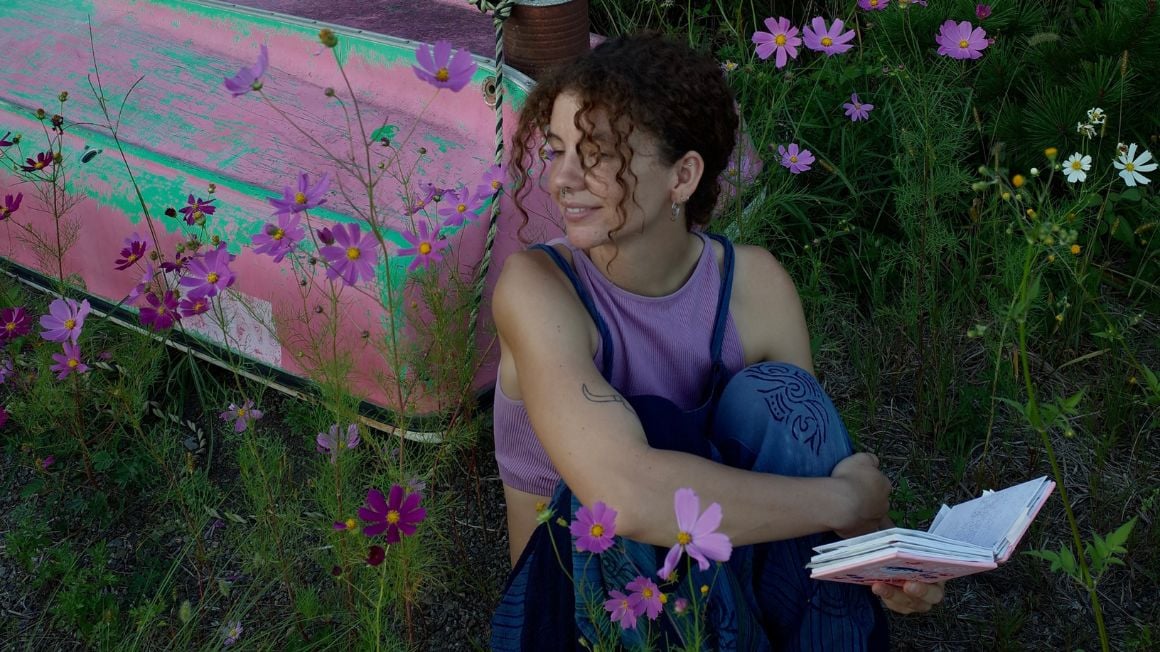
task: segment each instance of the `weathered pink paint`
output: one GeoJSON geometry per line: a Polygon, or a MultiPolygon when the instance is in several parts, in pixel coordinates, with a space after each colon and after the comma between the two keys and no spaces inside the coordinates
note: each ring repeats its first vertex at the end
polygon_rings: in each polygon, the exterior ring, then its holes
{"type": "MultiPolygon", "coordinates": [[[[69,91],[63,147],[70,186],[83,198],[65,219],[77,222],[79,238],[66,257],[63,273],[80,275],[89,293],[117,303],[138,280],[138,271],[114,272],[112,262],[129,232],[148,232],[129,180],[106,134],[78,123],[103,122],[85,79],[92,70],[87,19],[90,15],[101,77],[114,111],[133,82],[145,76],[126,102],[120,130],[128,164],[142,185],[164,253],[171,256],[185,223],[161,216],[165,206],[181,207],[188,192],[206,199],[209,184],[215,184],[218,213],[210,219],[211,232],[230,242],[238,296],[256,312],[274,317],[262,334],[262,320],[237,307],[227,340],[232,349],[295,375],[308,375],[309,355],[301,355],[303,341],[317,341],[320,327],[314,305],[329,313],[329,302],[318,290],[303,297],[292,268],[251,252],[248,241],[271,217],[272,209],[264,200],[294,182],[298,171],[336,174],[336,166],[254,94],[233,99],[221,86],[222,79],[255,60],[259,43],[268,45],[271,60],[263,91],[325,146],[339,152],[345,145],[345,115],[322,91],[331,86],[345,96],[345,83],[326,49],[316,40],[318,25],[215,3],[172,0],[95,0],[89,5],[13,0],[0,7],[0,49],[10,54],[7,72],[0,79],[0,131],[24,133],[24,157],[43,147],[42,126],[31,114],[40,105],[53,114],[58,92],[69,91]],[[105,153],[85,165],[77,162],[85,144],[103,147],[105,153]]],[[[483,71],[460,94],[438,93],[415,77],[410,68],[412,44],[337,29],[347,77],[357,93],[368,133],[386,121],[413,135],[401,154],[404,167],[416,164],[420,144],[430,152],[419,165],[423,180],[442,186],[473,185],[493,158],[495,115],[480,93],[483,71]]],[[[423,389],[406,398],[397,391],[400,369],[376,351],[387,339],[378,294],[386,283],[366,294],[343,291],[333,349],[357,362],[348,380],[352,391],[369,401],[406,414],[433,414],[449,408],[423,389]]],[[[470,284],[483,254],[487,220],[482,219],[452,234],[451,272],[470,284]]],[[[317,227],[351,219],[369,206],[352,176],[338,172],[336,186],[353,193],[354,206],[335,191],[311,220],[317,227]]],[[[0,194],[24,191],[25,205],[15,219],[49,234],[52,223],[47,202],[10,172],[0,172],[0,194]]],[[[505,196],[489,279],[489,289],[506,255],[522,246],[515,232],[520,222],[505,196]]],[[[380,222],[394,232],[413,228],[401,211],[400,184],[384,182],[376,193],[380,222]]],[[[28,268],[56,277],[55,265],[39,260],[17,237],[17,229],[0,226],[0,253],[28,268]]],[[[475,343],[484,360],[475,377],[476,390],[493,383],[496,346],[484,306],[475,343]]],[[[522,235],[534,241],[559,232],[552,203],[542,194],[532,199],[533,221],[522,235]]],[[[396,283],[407,265],[389,249],[393,264],[379,267],[396,283]]],[[[509,97],[522,98],[529,82],[517,74],[509,79],[509,97]]],[[[516,119],[509,102],[504,113],[509,138],[516,119]]],[[[403,340],[426,347],[421,333],[406,331],[403,340]]],[[[387,162],[380,147],[372,155],[387,162]]]]}

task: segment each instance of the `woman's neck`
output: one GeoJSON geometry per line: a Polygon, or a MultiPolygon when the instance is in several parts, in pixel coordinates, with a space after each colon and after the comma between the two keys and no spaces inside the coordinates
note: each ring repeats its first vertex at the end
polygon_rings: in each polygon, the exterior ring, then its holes
{"type": "Polygon", "coordinates": [[[614,243],[594,247],[586,252],[598,271],[616,286],[626,291],[643,296],[667,296],[682,287],[691,275],[702,253],[703,241],[699,236],[682,228],[667,229],[655,234],[635,234],[617,237],[614,243]]]}

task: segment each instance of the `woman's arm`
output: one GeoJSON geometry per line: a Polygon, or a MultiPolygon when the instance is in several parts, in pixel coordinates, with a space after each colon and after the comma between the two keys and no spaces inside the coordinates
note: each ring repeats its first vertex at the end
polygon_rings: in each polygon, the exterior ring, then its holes
{"type": "Polygon", "coordinates": [[[737,545],[784,539],[826,530],[855,531],[872,529],[886,512],[889,483],[877,470],[876,457],[858,454],[842,462],[830,478],[797,478],[742,471],[695,456],[650,448],[639,420],[622,396],[604,380],[591,360],[588,315],[560,273],[543,253],[527,252],[509,257],[495,290],[493,309],[498,331],[516,367],[519,386],[534,429],[559,473],[584,505],[602,501],[618,510],[617,534],[656,545],[672,545],[676,529],[672,495],[680,487],[693,487],[705,502],[720,502],[724,515],[721,529],[737,545]]]}

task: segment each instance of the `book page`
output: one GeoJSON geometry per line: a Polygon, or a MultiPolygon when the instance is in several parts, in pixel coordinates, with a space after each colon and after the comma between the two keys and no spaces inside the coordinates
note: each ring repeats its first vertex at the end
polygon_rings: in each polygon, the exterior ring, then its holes
{"type": "Polygon", "coordinates": [[[932,529],[931,533],[999,551],[1008,548],[1014,543],[1006,540],[1015,525],[1027,520],[1029,511],[1041,500],[1047,478],[1039,478],[953,506],[937,523],[937,529],[932,529]]]}

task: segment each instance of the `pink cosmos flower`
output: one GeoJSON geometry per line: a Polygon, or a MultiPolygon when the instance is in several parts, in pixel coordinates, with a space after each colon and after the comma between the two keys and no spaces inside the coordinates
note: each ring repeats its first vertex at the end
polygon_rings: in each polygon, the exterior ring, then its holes
{"type": "Polygon", "coordinates": [[[146,301],[148,305],[142,306],[139,312],[139,319],[143,325],[155,331],[162,331],[171,328],[180,318],[178,299],[171,290],[166,290],[161,297],[152,292],[146,294],[146,301]]]}
{"type": "Polygon", "coordinates": [[[629,597],[630,604],[634,605],[634,610],[639,614],[646,614],[649,620],[655,620],[660,614],[663,608],[662,593],[651,580],[642,576],[638,576],[626,585],[626,589],[632,592],[629,597]]]}
{"type": "Polygon", "coordinates": [[[189,193],[187,200],[187,205],[177,210],[183,214],[183,218],[187,224],[194,225],[201,221],[205,216],[212,215],[216,212],[216,207],[212,204],[217,199],[204,200],[189,193]]]}
{"type": "Polygon", "coordinates": [[[186,297],[180,301],[177,307],[178,314],[180,318],[192,317],[209,311],[210,307],[208,298],[202,297],[198,298],[186,297]]]}
{"type": "Polygon", "coordinates": [[[297,243],[305,237],[305,231],[300,225],[301,218],[293,213],[285,212],[278,214],[278,224],[266,224],[260,233],[252,237],[251,241],[254,253],[273,256],[273,262],[278,263],[282,261],[285,256],[293,250],[297,243]]]}
{"type": "Polygon", "coordinates": [[[673,610],[675,614],[680,615],[684,614],[688,609],[690,605],[689,600],[683,597],[679,597],[674,601],[673,610]]]}
{"type": "Polygon", "coordinates": [[[720,505],[714,502],[701,514],[699,496],[691,488],[681,488],[674,493],[674,504],[678,527],[677,542],[668,552],[663,566],[657,574],[663,579],[668,579],[684,552],[697,561],[701,570],[707,570],[710,565],[709,560],[724,562],[730,558],[732,550],[731,542],[725,534],[716,531],[720,524],[722,516],[720,505]]]}
{"type": "Polygon", "coordinates": [[[940,27],[939,33],[935,39],[939,46],[936,53],[956,59],[976,59],[981,57],[982,51],[988,47],[989,43],[984,29],[980,27],[973,27],[969,21],[963,21],[957,24],[952,20],[947,20],[940,27]]]}
{"type": "Polygon", "coordinates": [[[91,307],[87,299],[78,304],[73,299],[56,299],[50,304],[49,314],[40,317],[40,324],[44,330],[41,335],[43,339],[56,342],[63,342],[67,340],[77,344],[86,316],[91,312],[91,307]]]}
{"type": "Polygon", "coordinates": [[[246,430],[250,422],[257,420],[263,416],[263,412],[254,408],[254,402],[247,399],[241,407],[231,402],[228,409],[219,415],[221,419],[227,421],[234,420],[234,428],[235,432],[240,433],[246,430]]]}
{"type": "Polygon", "coordinates": [[[376,545],[370,546],[366,560],[367,564],[373,567],[379,566],[385,559],[385,550],[382,546],[376,545]]]}
{"type": "Polygon", "coordinates": [[[24,335],[30,331],[32,324],[32,318],[23,307],[11,307],[0,310],[0,344],[24,335]]]}
{"type": "Polygon", "coordinates": [[[143,258],[145,253],[149,246],[149,242],[147,238],[142,238],[137,232],[133,232],[132,234],[124,239],[124,246],[120,253],[120,258],[114,261],[114,269],[118,271],[123,271],[143,258]]]}
{"type": "Polygon", "coordinates": [[[446,88],[454,92],[461,90],[471,79],[476,70],[477,66],[466,48],[453,52],[450,42],[440,40],[435,43],[433,54],[431,45],[421,44],[414,52],[419,65],[412,67],[417,77],[437,88],[446,88]]]}
{"type": "Polygon", "coordinates": [[[332,232],[335,244],[320,249],[319,253],[329,263],[327,273],[329,279],[341,278],[347,285],[355,285],[361,280],[372,280],[375,275],[374,266],[377,262],[377,241],[372,231],[363,236],[358,224],[340,225],[333,226],[332,232]]]}
{"type": "Polygon", "coordinates": [[[18,192],[15,196],[11,195],[5,195],[4,202],[4,206],[0,210],[0,221],[3,221],[7,219],[18,210],[21,205],[23,194],[18,192]]]}
{"type": "Polygon", "coordinates": [[[764,61],[776,51],[775,66],[779,69],[785,66],[789,59],[796,59],[798,55],[798,47],[802,42],[798,28],[791,25],[790,21],[784,17],[775,18],[770,17],[763,20],[768,32],[756,31],[753,35],[751,40],[756,46],[756,55],[764,61]]]}
{"type": "Polygon", "coordinates": [[[438,211],[438,215],[444,218],[443,225],[451,227],[459,226],[476,217],[475,211],[479,208],[481,200],[477,197],[472,197],[467,188],[464,187],[458,190],[448,190],[444,192],[442,205],[438,211]]]}
{"type": "Polygon", "coordinates": [[[407,494],[402,486],[393,484],[386,499],[378,489],[370,488],[366,499],[367,505],[358,509],[359,518],[370,524],[363,528],[363,533],[369,537],[386,533],[385,540],[389,545],[401,541],[401,535],[409,536],[414,534],[418,526],[426,517],[426,510],[420,506],[422,495],[415,493],[407,494]]]}
{"type": "Polygon", "coordinates": [[[789,169],[792,174],[799,174],[810,169],[815,159],[810,150],[806,149],[800,149],[796,143],[792,143],[788,148],[779,145],[777,152],[781,157],[781,165],[789,169]]]}
{"type": "Polygon", "coordinates": [[[845,23],[840,19],[836,19],[828,29],[823,18],[816,17],[811,20],[811,26],[804,29],[804,40],[806,47],[812,50],[824,52],[828,56],[844,53],[854,47],[848,43],[855,37],[855,32],[851,30],[842,32],[845,23]]]}
{"type": "Polygon", "coordinates": [[[606,600],[603,605],[605,610],[610,613],[612,622],[619,623],[622,629],[627,630],[631,629],[635,631],[639,615],[630,603],[629,597],[616,590],[611,590],[609,593],[610,599],[606,600]]]}
{"type": "Polygon", "coordinates": [[[254,65],[242,67],[233,77],[224,79],[224,87],[235,97],[245,94],[252,90],[260,90],[262,86],[261,78],[265,73],[268,67],[268,51],[266,45],[262,44],[259,49],[258,59],[254,65]]]}
{"type": "Polygon", "coordinates": [[[235,258],[227,250],[224,242],[216,248],[207,252],[203,256],[192,258],[187,267],[187,273],[180,281],[180,286],[192,288],[188,293],[189,298],[212,298],[232,285],[237,278],[227,265],[235,258]]]}
{"type": "Polygon", "coordinates": [[[147,262],[145,269],[139,281],[130,291],[126,297],[125,301],[131,303],[144,293],[148,287],[152,282],[155,275],[156,271],[151,262],[147,262]]]}
{"type": "Polygon", "coordinates": [[[417,223],[418,233],[402,232],[402,237],[412,246],[401,248],[397,251],[397,255],[414,257],[408,268],[408,272],[412,272],[421,267],[428,268],[442,260],[441,250],[449,246],[448,241],[439,238],[440,230],[430,231],[428,224],[420,219],[417,223]]]}
{"type": "Polygon", "coordinates": [[[290,186],[284,186],[282,198],[271,197],[266,200],[277,209],[275,214],[300,212],[314,208],[326,202],[325,194],[329,188],[331,181],[328,173],[324,173],[314,185],[310,185],[308,175],[305,171],[298,174],[297,191],[292,190],[290,186]]]}
{"type": "Polygon", "coordinates": [[[360,442],[357,424],[348,424],[345,436],[340,435],[340,428],[337,423],[330,426],[328,433],[318,433],[316,439],[316,446],[319,453],[329,453],[331,458],[331,464],[335,464],[340,453],[344,449],[354,449],[360,442]]]}
{"type": "Polygon", "coordinates": [[[63,380],[73,373],[86,373],[90,368],[82,362],[79,346],[73,342],[65,341],[63,345],[63,353],[55,353],[50,357],[58,363],[49,368],[52,371],[59,372],[57,376],[57,380],[63,380]]]}
{"type": "Polygon", "coordinates": [[[582,506],[577,510],[576,520],[571,523],[570,529],[572,536],[577,537],[576,546],[579,551],[601,554],[612,546],[615,533],[615,520],[618,512],[599,501],[594,504],[592,509],[582,506]]]}
{"type": "Polygon", "coordinates": [[[989,17],[992,13],[992,7],[987,4],[976,4],[976,14],[977,18],[981,21],[989,17]]]}
{"type": "Polygon", "coordinates": [[[53,465],[55,464],[55,455],[47,455],[41,462],[41,468],[46,471],[53,465]]]}
{"type": "Polygon", "coordinates": [[[26,158],[25,164],[20,166],[22,171],[27,172],[35,172],[43,170],[51,166],[54,161],[54,156],[52,151],[48,151],[38,153],[35,159],[31,158],[26,158]]]}
{"type": "Polygon", "coordinates": [[[858,5],[863,9],[869,11],[878,11],[885,10],[889,4],[889,0],[858,0],[858,5]]]}
{"type": "Polygon", "coordinates": [[[10,131],[7,131],[4,136],[0,137],[0,147],[7,147],[13,145],[14,141],[8,139],[13,135],[10,131]]]}
{"type": "Polygon", "coordinates": [[[500,164],[493,164],[484,173],[481,179],[481,183],[476,187],[474,200],[480,202],[490,198],[503,189],[503,185],[506,178],[506,170],[504,165],[500,164]]]}
{"type": "Polygon", "coordinates": [[[851,94],[851,102],[842,104],[845,110],[845,115],[850,118],[852,122],[856,122],[860,120],[868,120],[870,111],[874,109],[874,104],[862,103],[859,98],[857,93],[851,94]]]}

